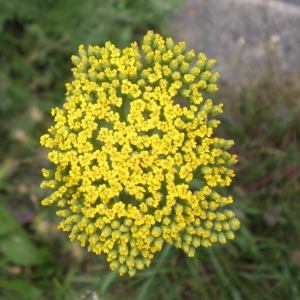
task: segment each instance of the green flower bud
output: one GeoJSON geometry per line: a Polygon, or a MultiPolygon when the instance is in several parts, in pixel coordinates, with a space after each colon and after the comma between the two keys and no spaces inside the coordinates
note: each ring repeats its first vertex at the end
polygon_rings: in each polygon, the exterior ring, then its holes
{"type": "Polygon", "coordinates": [[[167,50],[165,46],[163,45],[159,45],[158,47],[158,51],[159,50],[161,54],[164,54],[167,50]]]}
{"type": "Polygon", "coordinates": [[[141,62],[140,61],[136,61],[135,64],[136,69],[137,71],[141,71],[143,68],[143,66],[141,62]]]}
{"type": "Polygon", "coordinates": [[[200,241],[200,237],[196,236],[193,236],[192,243],[192,245],[196,248],[198,248],[200,246],[201,242],[200,241]]]}
{"type": "Polygon", "coordinates": [[[198,67],[194,67],[192,68],[191,69],[189,73],[192,75],[197,76],[200,74],[200,69],[198,67]]]}
{"type": "Polygon", "coordinates": [[[225,214],[220,212],[217,212],[216,215],[216,221],[218,222],[226,220],[227,218],[225,214]]]}
{"type": "Polygon", "coordinates": [[[183,238],[186,242],[189,246],[192,242],[193,237],[189,234],[185,234],[184,233],[183,238]]]}
{"type": "Polygon", "coordinates": [[[182,248],[185,253],[188,253],[190,249],[190,247],[187,243],[183,242],[182,244],[182,248]]]}
{"type": "Polygon", "coordinates": [[[142,248],[141,253],[144,258],[148,257],[149,254],[149,250],[145,249],[143,249],[142,248]]]}
{"type": "Polygon", "coordinates": [[[88,235],[92,235],[93,233],[97,231],[97,229],[94,223],[91,223],[87,225],[85,229],[85,231],[88,235]]]}
{"type": "Polygon", "coordinates": [[[193,82],[195,78],[196,77],[190,74],[185,74],[183,78],[183,82],[186,84],[189,84],[193,82]]]}
{"type": "Polygon", "coordinates": [[[144,268],[144,263],[142,259],[136,259],[135,261],[135,265],[136,269],[141,270],[145,269],[144,268]]]}
{"type": "Polygon", "coordinates": [[[107,225],[102,229],[101,234],[101,236],[104,237],[109,237],[111,234],[112,230],[110,226],[108,225],[107,225]]]}
{"type": "Polygon", "coordinates": [[[196,227],[200,226],[201,221],[200,220],[198,217],[196,220],[195,218],[195,221],[193,223],[194,226],[196,227]]]}
{"type": "Polygon", "coordinates": [[[136,271],[136,269],[134,268],[130,269],[128,271],[129,276],[132,277],[135,275],[136,271]]]}
{"type": "Polygon", "coordinates": [[[205,234],[205,229],[204,231],[203,227],[199,226],[200,227],[196,227],[196,235],[201,236],[199,237],[203,236],[204,232],[205,234]]]}
{"type": "Polygon", "coordinates": [[[191,96],[189,99],[192,104],[194,104],[199,105],[203,100],[204,99],[200,96],[191,96]]]}
{"type": "Polygon", "coordinates": [[[230,166],[236,163],[237,162],[236,159],[234,159],[230,158],[226,160],[225,164],[226,166],[230,166]]]}
{"type": "Polygon", "coordinates": [[[227,238],[228,239],[232,240],[236,237],[235,236],[233,232],[229,230],[230,231],[225,231],[224,233],[227,238]]]}
{"type": "Polygon", "coordinates": [[[76,66],[81,62],[81,58],[77,56],[73,55],[72,54],[71,59],[72,63],[76,66]]]}
{"type": "Polygon", "coordinates": [[[70,224],[64,224],[63,228],[62,229],[63,231],[68,232],[72,230],[73,226],[70,224]]]}
{"type": "Polygon", "coordinates": [[[152,32],[148,32],[147,36],[144,37],[143,43],[144,45],[148,45],[151,46],[154,39],[154,33],[152,32]]]}
{"type": "Polygon", "coordinates": [[[146,81],[143,79],[139,79],[137,83],[140,87],[144,87],[146,85],[146,81]]]}
{"type": "Polygon", "coordinates": [[[154,245],[158,247],[162,248],[162,247],[164,243],[164,239],[160,237],[159,237],[155,239],[154,240],[154,245]]]}
{"type": "Polygon", "coordinates": [[[116,220],[114,220],[111,224],[112,229],[118,229],[120,226],[120,222],[116,220]]]}
{"type": "Polygon", "coordinates": [[[211,242],[207,239],[201,239],[201,245],[206,248],[211,246],[212,245],[211,242]]]}
{"type": "Polygon", "coordinates": [[[221,230],[222,232],[222,226],[220,222],[214,222],[214,228],[215,230],[220,232],[221,230]]]}
{"type": "Polygon", "coordinates": [[[214,223],[213,222],[209,220],[205,220],[204,223],[205,228],[210,229],[213,227],[214,223]]]}
{"type": "Polygon", "coordinates": [[[82,58],[82,56],[87,56],[87,52],[84,50],[84,46],[82,45],[80,45],[79,48],[79,54],[82,58]]]}
{"type": "Polygon", "coordinates": [[[209,114],[209,115],[214,116],[215,116],[223,112],[220,106],[213,106],[209,114]]]}
{"type": "Polygon", "coordinates": [[[162,224],[167,225],[169,225],[171,223],[171,219],[168,217],[163,217],[162,222],[162,224]]]}
{"type": "Polygon", "coordinates": [[[174,48],[173,52],[175,55],[176,56],[180,55],[184,52],[182,52],[182,49],[179,45],[175,45],[174,48]]]}
{"type": "Polygon", "coordinates": [[[99,75],[95,72],[92,72],[88,74],[88,76],[90,80],[96,82],[98,77],[96,76],[99,75]]]}
{"type": "Polygon", "coordinates": [[[210,201],[208,207],[208,208],[210,211],[214,211],[219,207],[218,203],[214,201],[210,201]]]}
{"type": "Polygon", "coordinates": [[[199,90],[201,90],[205,91],[207,87],[207,83],[203,80],[200,80],[197,84],[199,90]]]}
{"type": "Polygon", "coordinates": [[[208,211],[206,215],[209,220],[212,220],[216,218],[216,214],[212,212],[208,211]]]}
{"type": "Polygon", "coordinates": [[[81,243],[82,246],[85,246],[85,242],[86,243],[88,239],[88,235],[84,233],[80,234],[77,236],[77,238],[81,243]]]}
{"type": "Polygon", "coordinates": [[[127,273],[128,268],[127,267],[126,265],[122,264],[121,266],[120,264],[119,271],[120,276],[122,276],[126,273],[127,273]]]}
{"type": "Polygon", "coordinates": [[[109,60],[105,60],[102,64],[102,66],[104,70],[111,67],[110,61],[109,60]]]}
{"type": "Polygon", "coordinates": [[[186,51],[186,43],[184,42],[179,42],[179,44],[177,45],[179,45],[181,49],[181,52],[183,55],[186,51]]]}
{"type": "Polygon", "coordinates": [[[224,233],[222,232],[220,232],[216,235],[218,235],[218,241],[222,244],[226,244],[227,241],[224,233]]]}
{"type": "Polygon", "coordinates": [[[193,50],[189,51],[189,52],[185,54],[185,61],[187,62],[191,62],[195,56],[194,50],[193,50]]]}
{"type": "Polygon", "coordinates": [[[131,249],[130,252],[130,257],[135,257],[139,254],[139,250],[135,249],[131,249]]]}
{"type": "MultiPolygon", "coordinates": [[[[101,72],[97,74],[97,78],[101,81],[105,81],[107,78],[104,72],[101,72]]],[[[119,74],[119,79],[122,80],[120,77],[122,74],[119,74]]]]}
{"type": "Polygon", "coordinates": [[[178,68],[178,61],[176,60],[172,60],[169,66],[172,71],[176,71],[178,68]]]}
{"type": "Polygon", "coordinates": [[[155,38],[154,38],[152,46],[155,50],[156,49],[159,47],[159,43],[157,39],[155,38]]]}
{"type": "Polygon", "coordinates": [[[130,241],[130,246],[133,247],[131,248],[136,247],[136,239],[135,238],[131,238],[130,241]]]}
{"type": "MultiPolygon", "coordinates": [[[[180,72],[183,74],[187,73],[189,70],[189,64],[185,62],[183,62],[180,67],[180,72]]],[[[194,78],[196,77],[190,74],[187,74],[184,76],[188,75],[192,76],[194,78]]]]}
{"type": "Polygon", "coordinates": [[[188,256],[190,257],[194,257],[195,255],[195,248],[191,246],[190,247],[190,248],[188,252],[187,253],[188,256]]]}
{"type": "Polygon", "coordinates": [[[226,140],[225,144],[224,142],[221,148],[224,150],[228,150],[234,145],[234,141],[232,140],[226,140]]]}
{"type": "Polygon", "coordinates": [[[227,219],[233,218],[235,215],[232,211],[228,210],[226,210],[224,211],[224,215],[225,215],[227,219]]]}
{"type": "Polygon", "coordinates": [[[213,243],[217,242],[218,240],[218,235],[214,232],[212,233],[211,234],[209,238],[210,242],[213,243]]]}
{"type": "Polygon", "coordinates": [[[207,123],[207,127],[210,128],[217,128],[220,123],[220,121],[218,120],[209,120],[207,123]]]}
{"type": "Polygon", "coordinates": [[[157,226],[154,226],[151,232],[152,236],[155,236],[153,237],[158,238],[162,233],[161,228],[157,226]]]}
{"type": "Polygon", "coordinates": [[[174,80],[179,80],[181,77],[181,73],[176,71],[174,73],[173,71],[172,78],[174,80]]]}
{"type": "Polygon", "coordinates": [[[128,218],[125,218],[124,223],[125,226],[130,227],[133,225],[133,220],[128,218]]]}
{"type": "Polygon", "coordinates": [[[66,206],[68,201],[66,201],[68,200],[64,198],[62,199],[57,202],[57,206],[60,207],[65,207],[66,206]]]}
{"type": "Polygon", "coordinates": [[[131,269],[135,266],[135,259],[131,257],[128,257],[126,261],[126,264],[130,270],[131,269]]]}
{"type": "Polygon", "coordinates": [[[148,267],[149,267],[151,263],[151,259],[147,258],[148,257],[144,257],[143,256],[142,261],[144,264],[145,265],[148,267]]]}
{"type": "Polygon", "coordinates": [[[162,70],[163,71],[163,75],[167,78],[168,78],[172,75],[172,71],[169,67],[165,65],[162,70]]]}
{"type": "Polygon", "coordinates": [[[118,269],[120,265],[118,261],[119,260],[114,260],[110,262],[110,266],[111,270],[113,270],[118,269]]]}
{"type": "Polygon", "coordinates": [[[65,218],[71,215],[72,212],[68,209],[63,209],[65,210],[60,210],[56,212],[56,215],[61,217],[65,218]]]}
{"type": "Polygon", "coordinates": [[[146,238],[146,239],[149,243],[150,245],[153,241],[154,239],[155,241],[155,237],[151,236],[153,235],[148,235],[146,238]]]}
{"type": "Polygon", "coordinates": [[[167,38],[166,41],[166,45],[167,49],[172,51],[174,49],[174,45],[175,45],[173,40],[171,39],[173,38],[167,38]]]}
{"type": "Polygon", "coordinates": [[[127,232],[131,229],[129,227],[122,224],[119,229],[121,233],[122,232],[127,232]]]}
{"type": "Polygon", "coordinates": [[[181,64],[182,64],[184,61],[186,65],[185,58],[185,56],[183,55],[178,55],[176,58],[176,59],[180,65],[181,64]]]}
{"type": "Polygon", "coordinates": [[[205,63],[205,67],[204,67],[206,71],[210,71],[215,65],[217,61],[214,59],[212,59],[210,60],[205,63]]]}
{"type": "Polygon", "coordinates": [[[217,82],[217,81],[220,77],[219,73],[217,72],[212,75],[211,76],[208,81],[209,83],[213,83],[217,82]]]}
{"type": "Polygon", "coordinates": [[[99,235],[95,233],[91,235],[89,239],[90,244],[92,245],[96,245],[99,241],[99,235]]]}
{"type": "MultiPolygon", "coordinates": [[[[202,166],[201,168],[200,166],[200,170],[204,175],[209,174],[211,173],[212,169],[210,167],[206,166],[202,166]]],[[[199,153],[201,150],[201,146],[197,146],[200,148],[195,150],[198,150],[199,153]]]]}
{"type": "Polygon", "coordinates": [[[191,91],[187,89],[183,89],[181,92],[181,95],[185,98],[189,98],[190,96],[191,91]]]}
{"type": "Polygon", "coordinates": [[[128,254],[128,247],[125,245],[119,245],[118,248],[119,253],[122,255],[127,256],[128,254]]]}
{"type": "Polygon", "coordinates": [[[215,84],[208,84],[206,88],[205,87],[205,92],[209,94],[212,93],[216,92],[218,89],[217,85],[215,84]]]}
{"type": "Polygon", "coordinates": [[[76,233],[80,232],[80,230],[78,226],[76,225],[74,225],[72,229],[73,234],[74,233],[76,233]]]}
{"type": "Polygon", "coordinates": [[[240,221],[236,218],[233,218],[228,221],[232,230],[236,230],[239,229],[240,225],[240,221]]]}
{"type": "Polygon", "coordinates": [[[82,56],[81,61],[85,68],[85,70],[90,67],[89,61],[87,57],[88,56],[82,56]]]}
{"type": "Polygon", "coordinates": [[[226,231],[230,230],[230,224],[228,222],[224,221],[222,223],[222,227],[224,231],[226,231]]]}
{"type": "Polygon", "coordinates": [[[119,255],[119,262],[120,264],[124,264],[126,261],[128,257],[127,255],[121,255],[123,254],[119,255]]]}
{"type": "Polygon", "coordinates": [[[78,234],[74,232],[71,232],[71,234],[69,236],[70,241],[73,241],[77,239],[78,234]]]}
{"type": "Polygon", "coordinates": [[[195,227],[191,225],[187,225],[185,229],[188,234],[194,235],[196,232],[195,227]]]}
{"type": "Polygon", "coordinates": [[[154,63],[156,63],[161,64],[162,60],[162,59],[161,55],[157,55],[157,53],[154,57],[154,61],[153,59],[154,63]]]}
{"type": "Polygon", "coordinates": [[[199,77],[201,80],[208,81],[210,79],[211,75],[212,74],[208,71],[204,71],[206,72],[202,72],[199,77]]]}

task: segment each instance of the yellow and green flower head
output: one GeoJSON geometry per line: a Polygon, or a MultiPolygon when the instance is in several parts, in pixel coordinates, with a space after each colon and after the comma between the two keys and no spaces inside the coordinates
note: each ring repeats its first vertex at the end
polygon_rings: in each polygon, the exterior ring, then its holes
{"type": "Polygon", "coordinates": [[[219,77],[218,73],[210,73],[216,60],[207,60],[202,52],[196,58],[193,51],[187,52],[185,43],[175,44],[171,38],[164,39],[150,30],[145,37],[141,49],[134,43],[121,51],[108,41],[103,48],[89,46],[86,51],[83,46],[79,46],[79,56],[72,56],[74,80],[67,84],[66,101],[62,109],[56,108],[52,110],[55,124],[41,139],[41,145],[52,149],[47,158],[56,166],[54,171],[42,169],[45,179],[40,187],[54,189],[53,193],[42,201],[42,205],[56,205],[59,209],[56,214],[63,218],[59,226],[62,230],[70,232],[70,240],[78,240],[91,251],[97,254],[105,253],[112,269],[118,269],[120,274],[128,273],[132,277],[136,271],[150,265],[154,254],[162,249],[165,242],[184,250],[190,257],[194,256],[196,248],[200,246],[208,247],[217,242],[223,243],[234,238],[233,232],[240,226],[232,211],[222,208],[233,201],[232,197],[222,196],[222,188],[230,185],[234,172],[228,167],[238,160],[226,151],[234,144],[232,140],[213,137],[213,131],[220,122],[212,118],[222,112],[222,105],[213,105],[212,100],[204,98],[204,94],[211,93],[218,89],[215,83],[219,77]],[[185,105],[176,104],[175,99],[186,101],[185,105]]]}

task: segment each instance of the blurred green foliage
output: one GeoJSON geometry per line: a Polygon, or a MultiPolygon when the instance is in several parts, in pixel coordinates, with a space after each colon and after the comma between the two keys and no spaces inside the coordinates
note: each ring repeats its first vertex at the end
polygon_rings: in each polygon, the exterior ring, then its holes
{"type": "Polygon", "coordinates": [[[64,83],[68,81],[71,74],[70,70],[71,66],[70,56],[76,53],[80,44],[102,46],[108,39],[119,47],[123,47],[144,34],[150,27],[159,30],[168,16],[178,7],[182,0],[140,0],[136,1],[126,0],[90,0],[86,1],[74,0],[47,0],[43,1],[33,0],[28,1],[16,0],[8,1],[0,0],[1,13],[0,18],[0,63],[1,67],[0,84],[1,91],[0,98],[0,111],[1,127],[11,131],[21,128],[28,133],[42,117],[32,111],[32,107],[38,106],[42,113],[48,112],[51,107],[61,104],[65,90],[64,83]]]}

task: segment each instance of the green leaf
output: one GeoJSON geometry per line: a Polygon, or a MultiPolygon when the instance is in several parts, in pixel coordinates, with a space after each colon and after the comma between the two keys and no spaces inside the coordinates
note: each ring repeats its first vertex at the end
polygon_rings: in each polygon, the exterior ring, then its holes
{"type": "Polygon", "coordinates": [[[31,242],[29,237],[25,230],[21,227],[7,211],[0,204],[0,252],[9,260],[14,263],[27,266],[39,263],[40,259],[37,249],[33,243],[31,242]]]}
{"type": "Polygon", "coordinates": [[[100,291],[100,295],[103,296],[106,292],[111,284],[114,282],[115,278],[119,276],[118,274],[118,270],[113,270],[115,271],[109,272],[109,273],[104,279],[101,286],[100,291]]]}
{"type": "Polygon", "coordinates": [[[16,264],[28,266],[35,264],[39,262],[37,250],[35,246],[27,239],[23,236],[17,233],[16,234],[12,234],[2,237],[1,236],[1,240],[0,251],[4,254],[7,259],[16,264]]]}
{"type": "Polygon", "coordinates": [[[15,221],[1,205],[0,206],[0,236],[6,234],[10,233],[8,232],[13,232],[17,225],[18,228],[18,224],[15,221]]]}
{"type": "Polygon", "coordinates": [[[32,285],[24,281],[18,280],[6,280],[2,279],[1,281],[0,279],[0,290],[6,291],[5,290],[13,292],[14,298],[14,299],[23,300],[29,300],[40,299],[42,292],[38,289],[32,285]]]}

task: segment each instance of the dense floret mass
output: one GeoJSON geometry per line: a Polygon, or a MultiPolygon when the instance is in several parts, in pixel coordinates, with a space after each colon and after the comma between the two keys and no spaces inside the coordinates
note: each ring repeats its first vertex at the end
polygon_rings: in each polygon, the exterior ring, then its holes
{"type": "Polygon", "coordinates": [[[202,52],[196,59],[193,51],[187,52],[185,43],[175,44],[171,38],[164,39],[159,35],[149,31],[140,50],[135,42],[121,51],[108,41],[103,48],[89,46],[87,52],[83,46],[79,46],[79,56],[72,56],[74,80],[67,84],[66,102],[62,109],[56,108],[52,110],[55,124],[41,139],[41,145],[52,149],[47,158],[55,165],[54,171],[43,169],[44,180],[40,187],[54,189],[53,193],[42,201],[43,205],[55,205],[59,207],[57,214],[64,219],[59,226],[62,230],[70,232],[70,240],[79,239],[82,246],[88,245],[88,250],[98,254],[105,253],[112,269],[118,269],[120,274],[128,273],[132,277],[135,272],[149,266],[155,253],[168,243],[184,250],[190,257],[194,256],[196,248],[200,246],[208,247],[217,242],[225,243],[234,237],[233,231],[240,226],[232,211],[221,208],[233,201],[232,197],[222,196],[222,188],[230,185],[234,172],[227,167],[237,162],[236,155],[231,155],[226,151],[233,145],[233,141],[211,136],[220,122],[212,117],[222,112],[222,105],[213,105],[212,100],[203,98],[203,93],[211,93],[217,90],[218,73],[210,73],[216,60],[207,60],[202,52]]]}

